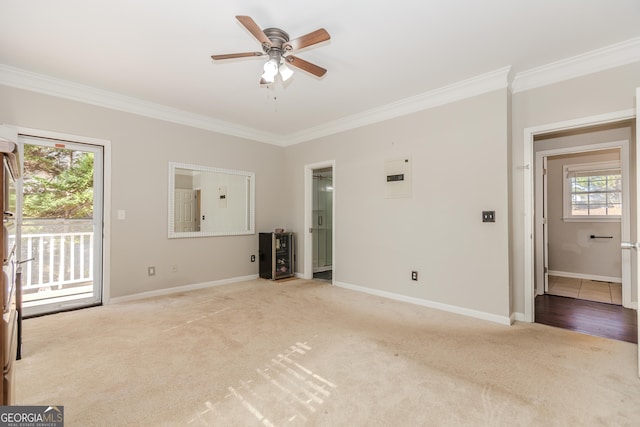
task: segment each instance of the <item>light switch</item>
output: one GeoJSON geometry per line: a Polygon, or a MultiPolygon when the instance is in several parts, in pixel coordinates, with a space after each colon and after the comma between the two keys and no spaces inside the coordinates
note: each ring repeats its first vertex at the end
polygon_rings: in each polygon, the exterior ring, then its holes
{"type": "Polygon", "coordinates": [[[126,214],[125,210],[118,210],[117,213],[117,219],[120,220],[125,220],[126,218],[126,214]]]}

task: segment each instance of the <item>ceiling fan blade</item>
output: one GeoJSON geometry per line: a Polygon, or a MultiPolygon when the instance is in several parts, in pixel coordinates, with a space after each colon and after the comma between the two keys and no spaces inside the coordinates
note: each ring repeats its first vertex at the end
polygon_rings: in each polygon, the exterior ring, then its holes
{"type": "Polygon", "coordinates": [[[330,35],[323,27],[317,30],[292,40],[284,44],[284,48],[287,50],[297,50],[319,43],[330,39],[330,35]]]}
{"type": "Polygon", "coordinates": [[[308,72],[318,77],[322,77],[327,71],[327,70],[321,67],[292,55],[290,55],[285,57],[288,64],[295,67],[308,72]]]}
{"type": "Polygon", "coordinates": [[[262,30],[255,22],[251,17],[239,15],[240,16],[236,16],[237,20],[260,42],[264,46],[272,47],[272,43],[266,35],[262,30]]]}
{"type": "Polygon", "coordinates": [[[262,52],[247,52],[243,53],[225,54],[215,55],[211,55],[212,60],[221,60],[226,59],[241,58],[246,57],[261,56],[265,54],[262,52]]]}

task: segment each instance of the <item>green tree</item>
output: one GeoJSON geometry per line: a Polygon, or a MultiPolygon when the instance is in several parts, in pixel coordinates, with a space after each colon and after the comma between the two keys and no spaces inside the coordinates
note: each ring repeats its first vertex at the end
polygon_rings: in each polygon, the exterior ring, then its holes
{"type": "Polygon", "coordinates": [[[25,218],[49,218],[82,219],[93,217],[93,154],[89,153],[66,149],[25,144],[24,157],[24,170],[23,189],[24,193],[23,214],[25,218]]]}

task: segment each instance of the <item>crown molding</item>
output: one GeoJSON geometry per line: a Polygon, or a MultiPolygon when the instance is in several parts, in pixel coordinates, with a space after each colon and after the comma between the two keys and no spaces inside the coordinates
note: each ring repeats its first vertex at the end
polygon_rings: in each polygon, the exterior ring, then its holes
{"type": "Polygon", "coordinates": [[[508,87],[512,68],[508,66],[465,80],[388,104],[377,108],[372,109],[299,132],[289,135],[285,140],[283,145],[288,146],[372,124],[410,114],[486,93],[492,91],[508,87]]]}
{"type": "Polygon", "coordinates": [[[640,61],[640,37],[638,37],[599,49],[521,72],[516,74],[512,86],[512,92],[516,93],[559,82],[636,62],[640,61]]]}
{"type": "Polygon", "coordinates": [[[474,96],[507,86],[510,66],[453,84],[386,105],[289,135],[279,135],[188,112],[170,107],[75,83],[5,65],[0,63],[0,84],[112,109],[247,139],[280,146],[288,146],[401,116],[474,96]]]}
{"type": "Polygon", "coordinates": [[[284,135],[275,134],[170,107],[40,74],[6,65],[0,63],[0,84],[121,111],[255,141],[281,146],[289,146],[432,108],[507,87],[514,93],[520,92],[608,69],[640,61],[640,37],[514,74],[510,66],[502,68],[446,86],[298,132],[284,135]]]}
{"type": "Polygon", "coordinates": [[[270,144],[280,145],[279,136],[228,122],[143,100],[48,76],[9,66],[4,64],[0,64],[0,84],[62,98],[139,115],[170,122],[270,144]]]}

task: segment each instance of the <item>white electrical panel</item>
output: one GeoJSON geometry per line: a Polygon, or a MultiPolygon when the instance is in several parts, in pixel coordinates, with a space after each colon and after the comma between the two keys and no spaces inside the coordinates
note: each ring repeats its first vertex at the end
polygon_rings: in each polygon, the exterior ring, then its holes
{"type": "Polygon", "coordinates": [[[404,198],[411,197],[411,190],[412,186],[411,181],[411,160],[408,158],[401,158],[403,159],[389,160],[385,161],[385,198],[404,198]]]}

